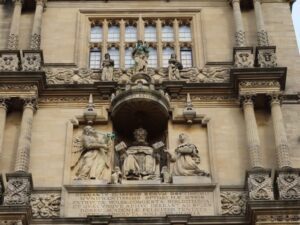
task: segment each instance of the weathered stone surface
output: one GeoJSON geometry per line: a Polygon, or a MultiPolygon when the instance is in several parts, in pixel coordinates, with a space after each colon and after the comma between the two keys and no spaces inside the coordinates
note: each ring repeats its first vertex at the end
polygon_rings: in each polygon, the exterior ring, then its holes
{"type": "Polygon", "coordinates": [[[32,214],[33,218],[50,218],[59,217],[60,213],[60,208],[61,198],[60,194],[47,193],[44,193],[40,194],[32,194],[31,197],[30,202],[32,209],[32,214]]]}

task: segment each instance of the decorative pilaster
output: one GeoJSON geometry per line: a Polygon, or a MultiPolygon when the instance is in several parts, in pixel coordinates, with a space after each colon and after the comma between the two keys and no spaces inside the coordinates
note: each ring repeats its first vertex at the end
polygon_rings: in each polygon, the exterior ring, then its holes
{"type": "Polygon", "coordinates": [[[268,34],[266,30],[263,16],[262,11],[261,4],[261,0],[253,0],[255,13],[257,30],[257,36],[258,46],[269,46],[269,41],[268,34]]]}
{"type": "MultiPolygon", "coordinates": [[[[3,145],[3,140],[5,128],[6,121],[7,107],[7,98],[0,98],[0,158],[1,156],[3,145]]],[[[0,191],[0,196],[1,194],[1,190],[0,191]]],[[[0,198],[1,200],[1,196],[0,198]]],[[[0,188],[1,189],[1,186],[0,188]]]]}
{"type": "Polygon", "coordinates": [[[260,141],[259,139],[257,125],[254,111],[253,96],[254,95],[246,95],[242,96],[242,101],[245,121],[246,129],[247,140],[248,150],[250,157],[250,164],[252,169],[255,168],[262,168],[262,164],[260,146],[260,141]]]}
{"type": "Polygon", "coordinates": [[[41,39],[41,30],[42,18],[43,10],[45,6],[46,0],[36,0],[36,6],[34,19],[32,32],[30,45],[30,49],[34,50],[38,50],[40,49],[41,39]]]}
{"type": "Polygon", "coordinates": [[[24,99],[25,102],[23,111],[20,134],[18,143],[17,154],[15,169],[16,172],[28,172],[29,163],[30,155],[31,140],[31,136],[33,117],[34,112],[36,109],[36,100],[35,98],[31,98],[29,99],[24,99]]]}
{"type": "Polygon", "coordinates": [[[287,168],[291,167],[291,163],[289,153],[289,148],[285,129],[283,121],[283,119],[281,107],[281,99],[282,97],[280,93],[275,93],[271,95],[271,110],[275,140],[276,145],[277,157],[278,166],[281,170],[283,168],[287,168]]]}
{"type": "Polygon", "coordinates": [[[234,17],[235,27],[236,31],[235,32],[235,45],[238,47],[242,47],[246,46],[246,40],[244,28],[243,24],[241,11],[240,4],[240,0],[230,0],[231,4],[232,4],[234,17]]]}
{"type": "Polygon", "coordinates": [[[12,20],[10,28],[10,31],[8,39],[8,43],[7,48],[13,50],[18,49],[19,35],[19,31],[21,12],[22,8],[23,0],[13,0],[14,4],[14,8],[13,13],[12,20]]]}

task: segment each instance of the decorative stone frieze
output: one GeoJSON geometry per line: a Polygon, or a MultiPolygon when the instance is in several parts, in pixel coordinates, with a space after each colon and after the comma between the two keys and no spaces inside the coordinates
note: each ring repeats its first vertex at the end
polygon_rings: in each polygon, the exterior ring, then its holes
{"type": "Polygon", "coordinates": [[[23,225],[22,220],[2,220],[4,221],[0,221],[0,225],[23,225]]]}
{"type": "Polygon", "coordinates": [[[16,50],[1,50],[0,53],[0,72],[3,71],[18,71],[20,67],[19,68],[20,60],[20,52],[16,50]]]}
{"type": "MultiPolygon", "coordinates": [[[[96,71],[88,69],[68,68],[45,68],[47,83],[50,84],[92,84],[100,81],[102,71],[96,71]]],[[[188,82],[189,83],[220,83],[229,82],[229,77],[230,67],[220,66],[206,66],[202,69],[194,68],[185,68],[180,71],[179,76],[179,80],[188,82]]],[[[168,68],[162,68],[156,69],[152,68],[148,68],[147,73],[151,76],[153,83],[158,83],[169,80],[168,75],[168,68]]],[[[123,70],[118,69],[114,69],[113,76],[113,81],[120,83],[128,83],[133,75],[135,70],[131,69],[123,70]]]]}
{"type": "Polygon", "coordinates": [[[18,206],[27,205],[30,203],[30,196],[32,188],[32,179],[31,174],[27,173],[23,173],[15,172],[17,173],[6,174],[7,184],[4,194],[4,205],[18,206]]]}
{"type": "Polygon", "coordinates": [[[237,68],[250,68],[254,66],[254,59],[253,48],[251,47],[241,47],[237,48],[238,47],[234,48],[234,66],[237,68]]]}
{"type": "Polygon", "coordinates": [[[43,193],[39,194],[32,194],[31,197],[31,202],[30,202],[32,209],[33,218],[52,218],[59,217],[60,213],[60,210],[61,198],[60,194],[50,193],[43,193]]]}
{"type": "Polygon", "coordinates": [[[274,200],[273,183],[271,176],[271,171],[266,169],[255,169],[247,171],[247,184],[248,188],[249,200],[274,200]]]}
{"type": "Polygon", "coordinates": [[[298,225],[300,221],[300,214],[276,214],[274,215],[258,215],[256,218],[256,222],[262,222],[265,224],[269,224],[267,223],[274,224],[285,224],[283,223],[293,224],[297,222],[298,225]]]}
{"type": "Polygon", "coordinates": [[[284,169],[276,171],[276,175],[277,181],[276,179],[277,184],[279,199],[284,200],[299,200],[300,198],[300,169],[295,169],[289,168],[291,169],[284,169]]]}
{"type": "Polygon", "coordinates": [[[23,51],[22,62],[22,70],[25,71],[40,71],[42,68],[43,60],[43,56],[41,51],[26,50],[28,51],[23,51]]]}
{"type": "Polygon", "coordinates": [[[257,66],[259,67],[266,68],[270,68],[277,67],[277,63],[276,48],[275,46],[270,46],[266,47],[257,47],[256,52],[257,62],[257,66]]]}
{"type": "Polygon", "coordinates": [[[245,215],[246,210],[246,206],[247,196],[245,192],[235,191],[223,191],[225,192],[221,192],[221,203],[222,215],[238,216],[242,216],[245,215]]]}
{"type": "Polygon", "coordinates": [[[270,88],[268,87],[280,88],[280,83],[278,81],[270,80],[258,80],[252,81],[248,80],[246,81],[242,81],[239,83],[239,87],[242,88],[253,88],[257,87],[262,88],[270,88]]]}

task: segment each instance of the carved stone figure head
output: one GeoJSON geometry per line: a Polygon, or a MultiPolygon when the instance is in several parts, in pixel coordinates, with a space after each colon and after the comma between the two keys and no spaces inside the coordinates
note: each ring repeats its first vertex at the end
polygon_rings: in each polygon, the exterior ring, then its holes
{"type": "Polygon", "coordinates": [[[110,58],[110,54],[108,53],[105,54],[105,59],[109,60],[110,58]]]}
{"type": "Polygon", "coordinates": [[[185,133],[181,133],[180,135],[179,133],[179,143],[185,143],[187,140],[187,135],[185,133]]]}
{"type": "Polygon", "coordinates": [[[147,144],[146,140],[147,136],[147,132],[146,130],[142,128],[139,128],[135,130],[134,133],[134,137],[136,141],[136,144],[146,145],[147,144]]]}
{"type": "Polygon", "coordinates": [[[85,126],[83,130],[83,135],[90,135],[94,133],[94,128],[90,126],[85,126]]]}

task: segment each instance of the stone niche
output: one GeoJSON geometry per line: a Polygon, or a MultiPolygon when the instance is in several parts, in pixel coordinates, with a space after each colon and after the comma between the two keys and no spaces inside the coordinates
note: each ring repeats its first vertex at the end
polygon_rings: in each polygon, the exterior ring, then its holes
{"type": "Polygon", "coordinates": [[[112,97],[110,109],[110,119],[106,119],[106,125],[96,122],[91,125],[87,125],[82,121],[78,123],[74,120],[69,121],[67,131],[64,184],[62,194],[62,202],[64,202],[61,213],[65,217],[85,217],[89,215],[110,215],[118,217],[157,216],[165,216],[169,214],[190,214],[194,216],[210,216],[220,214],[219,199],[219,188],[214,171],[212,138],[211,133],[211,123],[202,114],[195,124],[186,124],[185,119],[172,120],[168,96],[163,90],[156,89],[149,81],[146,74],[138,74],[132,78],[131,84],[119,89],[112,97]]]}

